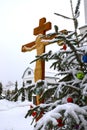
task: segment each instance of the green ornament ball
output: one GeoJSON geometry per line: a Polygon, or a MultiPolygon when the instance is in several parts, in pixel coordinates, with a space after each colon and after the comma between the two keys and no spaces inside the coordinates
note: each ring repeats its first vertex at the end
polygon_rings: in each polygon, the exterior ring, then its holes
{"type": "Polygon", "coordinates": [[[76,75],[77,78],[81,80],[84,78],[85,74],[81,71],[79,71],[76,75]]]}

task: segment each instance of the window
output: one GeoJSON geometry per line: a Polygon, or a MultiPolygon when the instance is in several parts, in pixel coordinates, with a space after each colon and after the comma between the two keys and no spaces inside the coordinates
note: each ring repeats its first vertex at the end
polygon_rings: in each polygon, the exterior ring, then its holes
{"type": "Polygon", "coordinates": [[[31,71],[28,71],[28,75],[32,74],[31,73],[31,71]]]}
{"type": "Polygon", "coordinates": [[[31,84],[32,82],[32,80],[30,80],[26,81],[27,84],[31,84]]]}

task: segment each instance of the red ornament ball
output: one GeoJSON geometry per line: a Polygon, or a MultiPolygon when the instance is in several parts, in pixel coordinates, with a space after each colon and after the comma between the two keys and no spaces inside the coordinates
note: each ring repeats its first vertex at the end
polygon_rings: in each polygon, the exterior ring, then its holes
{"type": "Polygon", "coordinates": [[[57,119],[58,125],[60,127],[64,126],[63,122],[62,124],[62,119],[57,119]]]}
{"type": "Polygon", "coordinates": [[[32,112],[32,116],[35,117],[37,113],[38,112],[33,111],[35,112],[32,112]]]}
{"type": "Polygon", "coordinates": [[[68,97],[67,100],[68,103],[73,103],[73,98],[72,97],[68,97]]]}
{"type": "Polygon", "coordinates": [[[64,50],[68,49],[67,48],[66,44],[64,44],[63,47],[64,50]]]}

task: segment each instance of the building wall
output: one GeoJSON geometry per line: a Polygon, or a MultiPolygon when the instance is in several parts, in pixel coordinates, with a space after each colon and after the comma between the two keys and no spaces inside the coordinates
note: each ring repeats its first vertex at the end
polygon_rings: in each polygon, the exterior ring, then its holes
{"type": "MultiPolygon", "coordinates": [[[[25,84],[26,85],[33,84],[34,82],[34,73],[32,69],[28,67],[24,72],[22,77],[23,81],[25,84]]],[[[52,72],[53,73],[49,72],[45,74],[46,76],[45,75],[45,80],[50,83],[56,83],[58,79],[58,78],[54,76],[56,74],[52,72]]]]}
{"type": "Polygon", "coordinates": [[[34,83],[34,74],[32,69],[28,67],[24,72],[22,77],[23,81],[25,84],[25,85],[34,83]]]}
{"type": "Polygon", "coordinates": [[[85,24],[87,24],[87,0],[84,0],[84,5],[85,17],[85,24]]]}

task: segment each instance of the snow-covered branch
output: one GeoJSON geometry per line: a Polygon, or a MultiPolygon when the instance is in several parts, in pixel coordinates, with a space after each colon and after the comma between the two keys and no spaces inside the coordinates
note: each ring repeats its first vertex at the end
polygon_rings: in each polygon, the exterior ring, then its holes
{"type": "Polygon", "coordinates": [[[49,130],[49,126],[48,129],[46,129],[49,123],[52,123],[52,126],[54,126],[58,125],[57,119],[58,119],[62,118],[63,120],[63,124],[66,125],[68,120],[71,120],[72,122],[71,117],[76,123],[76,124],[80,125],[80,123],[81,121],[83,125],[86,129],[87,127],[87,122],[85,118],[86,115],[87,117],[87,113],[86,110],[85,110],[77,105],[72,103],[68,103],[66,104],[58,105],[56,108],[50,111],[44,115],[43,116],[40,120],[36,123],[35,128],[34,130],[49,130]]]}

